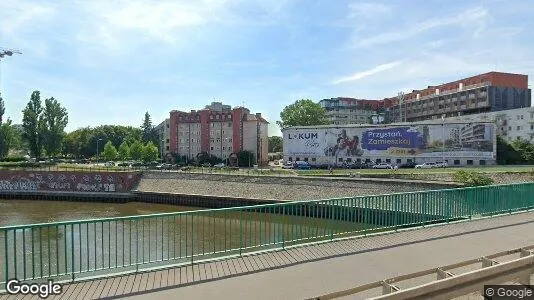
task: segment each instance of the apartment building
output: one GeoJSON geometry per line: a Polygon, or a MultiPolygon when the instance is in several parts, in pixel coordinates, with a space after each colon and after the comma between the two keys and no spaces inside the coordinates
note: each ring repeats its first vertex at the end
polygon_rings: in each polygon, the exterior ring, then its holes
{"type": "Polygon", "coordinates": [[[170,127],[170,119],[166,119],[158,125],[155,128],[158,134],[158,142],[160,151],[160,155],[162,158],[167,157],[170,153],[170,146],[169,148],[170,140],[170,127]]]}
{"type": "Polygon", "coordinates": [[[332,125],[409,122],[423,121],[457,116],[509,110],[531,106],[531,91],[528,86],[528,76],[526,75],[498,72],[490,72],[435,86],[429,86],[425,89],[413,91],[409,93],[379,100],[373,100],[349,98],[338,98],[324,99],[319,102],[326,111],[332,125]]]}
{"type": "Polygon", "coordinates": [[[430,86],[422,90],[414,90],[410,93],[391,98],[383,99],[390,102],[387,106],[387,119],[391,122],[409,121],[409,122],[429,120],[468,114],[474,114],[501,111],[531,106],[531,91],[528,87],[528,76],[526,75],[497,72],[491,72],[436,86],[430,86]]]}
{"type": "Polygon", "coordinates": [[[432,120],[437,123],[446,122],[493,122],[495,125],[496,133],[505,139],[510,142],[517,139],[522,139],[530,142],[534,142],[534,107],[526,107],[524,108],[514,109],[491,112],[453,117],[446,118],[442,120],[432,120]]]}
{"type": "Polygon", "coordinates": [[[169,151],[192,160],[196,159],[197,155],[203,152],[224,159],[232,157],[241,150],[251,151],[260,165],[268,164],[268,122],[262,117],[261,113],[251,114],[248,108],[240,107],[232,107],[218,102],[214,102],[199,111],[193,110],[186,112],[174,110],[170,112],[169,145],[169,151]]]}
{"type": "Polygon", "coordinates": [[[326,111],[326,114],[329,119],[331,124],[336,125],[359,124],[369,124],[372,117],[375,116],[380,109],[384,107],[384,102],[376,100],[359,99],[343,97],[338,97],[336,98],[324,99],[318,102],[326,111]]]}

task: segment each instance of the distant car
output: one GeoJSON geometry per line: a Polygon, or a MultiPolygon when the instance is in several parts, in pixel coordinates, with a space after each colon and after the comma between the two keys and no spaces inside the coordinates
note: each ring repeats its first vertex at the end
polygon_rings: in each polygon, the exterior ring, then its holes
{"type": "Polygon", "coordinates": [[[312,168],[310,164],[308,162],[302,161],[296,161],[294,164],[293,168],[299,170],[310,170],[312,168]]]}
{"type": "Polygon", "coordinates": [[[436,163],[432,162],[427,162],[425,163],[416,165],[415,168],[434,168],[436,167],[436,163]]]}
{"type": "Polygon", "coordinates": [[[205,163],[200,165],[202,166],[200,167],[211,167],[213,166],[209,163],[205,163]]]}
{"type": "Polygon", "coordinates": [[[444,168],[448,167],[448,163],[446,162],[439,161],[435,163],[437,165],[434,167],[442,168],[444,168]]]}
{"type": "Polygon", "coordinates": [[[409,162],[402,164],[398,167],[401,168],[415,168],[417,165],[417,163],[413,162],[409,162]]]}
{"type": "Polygon", "coordinates": [[[293,169],[294,167],[294,166],[293,162],[289,161],[285,163],[282,168],[285,169],[293,169]]]}
{"type": "Polygon", "coordinates": [[[212,167],[217,168],[224,168],[226,165],[223,163],[219,163],[217,164],[216,164],[212,167]]]}
{"type": "Polygon", "coordinates": [[[372,164],[364,162],[355,162],[348,164],[346,167],[350,169],[365,169],[372,168],[373,166],[372,164]]]}
{"type": "Polygon", "coordinates": [[[380,163],[375,165],[371,168],[376,169],[392,169],[394,168],[391,164],[387,163],[380,163]]]}
{"type": "Polygon", "coordinates": [[[109,161],[105,163],[105,166],[108,167],[115,166],[115,162],[111,161],[109,161]]]}

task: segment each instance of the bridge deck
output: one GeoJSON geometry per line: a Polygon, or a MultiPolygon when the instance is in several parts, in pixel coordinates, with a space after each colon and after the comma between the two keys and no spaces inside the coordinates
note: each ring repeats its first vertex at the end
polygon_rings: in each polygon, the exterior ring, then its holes
{"type": "MultiPolygon", "coordinates": [[[[75,283],[64,286],[64,293],[58,297],[51,297],[48,299],[93,299],[105,297],[131,297],[139,299],[295,299],[308,298],[345,289],[386,278],[449,264],[527,245],[534,244],[534,212],[528,212],[511,215],[407,231],[378,236],[374,236],[291,249],[287,250],[164,270],[75,283]]],[[[0,299],[15,298],[0,294],[0,299]]],[[[33,298],[17,296],[17,300],[33,298]]]]}

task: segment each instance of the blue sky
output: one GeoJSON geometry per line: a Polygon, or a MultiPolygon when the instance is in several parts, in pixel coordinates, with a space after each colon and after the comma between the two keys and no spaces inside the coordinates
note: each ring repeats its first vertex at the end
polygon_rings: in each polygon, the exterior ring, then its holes
{"type": "Polygon", "coordinates": [[[398,91],[409,91],[493,70],[534,75],[534,1],[490,0],[461,1],[453,0],[401,1],[287,0],[242,0],[78,1],[0,0],[0,47],[20,49],[24,54],[4,59],[1,66],[1,87],[6,106],[6,115],[16,123],[21,123],[23,109],[33,90],[40,90],[43,98],[54,96],[69,110],[68,132],[80,127],[107,124],[140,126],[145,111],[151,113],[154,125],[164,120],[172,109],[184,110],[199,109],[213,101],[220,101],[233,106],[244,105],[254,112],[262,112],[271,123],[270,134],[280,134],[275,122],[279,117],[279,112],[287,105],[301,98],[321,99],[341,96],[374,99],[396,95],[398,91]]]}

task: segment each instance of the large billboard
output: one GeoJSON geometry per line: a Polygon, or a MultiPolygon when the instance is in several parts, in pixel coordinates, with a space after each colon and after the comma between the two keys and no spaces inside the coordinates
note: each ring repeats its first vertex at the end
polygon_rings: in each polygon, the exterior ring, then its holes
{"type": "Polygon", "coordinates": [[[495,159],[494,149],[495,141],[492,123],[471,123],[467,124],[451,123],[443,124],[420,124],[409,126],[355,127],[330,127],[316,128],[302,127],[288,128],[283,131],[284,143],[284,155],[294,156],[298,155],[302,156],[359,157],[397,157],[401,156],[416,157],[478,157],[488,159],[495,159]]]}

